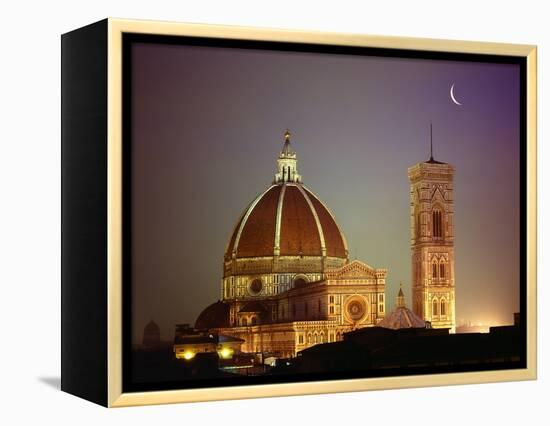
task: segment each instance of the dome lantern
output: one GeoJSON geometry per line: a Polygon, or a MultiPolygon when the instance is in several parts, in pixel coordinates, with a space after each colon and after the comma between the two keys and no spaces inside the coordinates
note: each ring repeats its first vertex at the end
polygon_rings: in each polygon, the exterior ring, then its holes
{"type": "Polygon", "coordinates": [[[283,147],[277,160],[277,173],[275,174],[274,183],[279,183],[290,182],[301,183],[301,177],[298,173],[297,168],[297,156],[291,145],[290,139],[291,135],[290,131],[286,129],[284,136],[285,141],[283,147]]]}

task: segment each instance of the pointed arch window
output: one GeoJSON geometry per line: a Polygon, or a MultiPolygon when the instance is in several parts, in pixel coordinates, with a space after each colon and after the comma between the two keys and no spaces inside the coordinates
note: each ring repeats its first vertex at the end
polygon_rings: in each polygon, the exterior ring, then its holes
{"type": "Polygon", "coordinates": [[[441,278],[445,278],[446,274],[445,265],[444,261],[442,261],[439,266],[439,277],[441,278]]]}
{"type": "Polygon", "coordinates": [[[447,314],[447,304],[445,299],[442,299],[441,302],[441,314],[442,316],[446,316],[447,314]]]}
{"type": "Polygon", "coordinates": [[[433,299],[432,306],[432,314],[433,316],[437,316],[439,315],[438,308],[438,303],[437,299],[433,299]]]}
{"type": "Polygon", "coordinates": [[[443,236],[442,223],[442,219],[441,210],[437,209],[432,212],[432,233],[433,237],[437,238],[441,238],[443,236]]]}
{"type": "Polygon", "coordinates": [[[437,263],[434,262],[432,265],[432,278],[437,278],[438,276],[438,267],[437,263]]]}

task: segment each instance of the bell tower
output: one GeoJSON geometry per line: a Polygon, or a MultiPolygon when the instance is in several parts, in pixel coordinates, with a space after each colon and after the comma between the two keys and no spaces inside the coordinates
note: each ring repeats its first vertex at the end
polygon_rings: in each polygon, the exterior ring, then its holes
{"type": "Polygon", "coordinates": [[[432,126],[430,124],[430,156],[428,160],[409,167],[408,174],[410,185],[410,225],[412,276],[412,291],[413,311],[423,319],[430,322],[433,328],[450,328],[454,334],[456,325],[455,314],[454,235],[454,210],[453,189],[454,167],[450,164],[435,160],[433,154],[432,126]]]}

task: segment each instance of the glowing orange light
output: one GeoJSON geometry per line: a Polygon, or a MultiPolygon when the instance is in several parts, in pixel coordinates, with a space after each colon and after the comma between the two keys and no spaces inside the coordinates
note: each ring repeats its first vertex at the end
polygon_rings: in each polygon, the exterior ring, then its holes
{"type": "Polygon", "coordinates": [[[226,359],[231,358],[233,354],[233,350],[227,347],[223,347],[218,353],[221,358],[226,359]]]}
{"type": "Polygon", "coordinates": [[[190,351],[185,351],[183,354],[183,358],[187,360],[194,358],[195,354],[194,352],[190,351]]]}

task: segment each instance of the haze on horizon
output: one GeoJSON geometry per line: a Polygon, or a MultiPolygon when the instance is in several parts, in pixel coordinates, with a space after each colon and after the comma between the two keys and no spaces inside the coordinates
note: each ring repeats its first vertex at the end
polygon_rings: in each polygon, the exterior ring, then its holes
{"type": "Polygon", "coordinates": [[[386,288],[387,312],[392,310],[401,281],[409,308],[411,280],[408,167],[429,157],[429,123],[433,123],[434,158],[455,165],[456,320],[508,324],[519,309],[519,104],[520,71],[517,65],[409,59],[148,44],[133,46],[133,153],[133,340],[140,343],[144,326],[152,319],[160,325],[163,340],[173,338],[174,323],[193,323],[202,309],[219,299],[224,249],[236,222],[247,205],[271,183],[286,127],[290,129],[303,181],[331,210],[348,242],[351,259],[359,259],[370,265],[389,269],[386,288]],[[462,107],[452,102],[449,92],[451,85],[462,107]]]}

